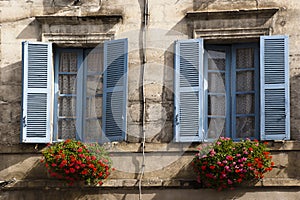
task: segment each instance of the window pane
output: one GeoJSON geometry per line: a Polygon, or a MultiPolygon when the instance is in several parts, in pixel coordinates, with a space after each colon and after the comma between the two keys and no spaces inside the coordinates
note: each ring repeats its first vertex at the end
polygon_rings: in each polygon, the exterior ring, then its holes
{"type": "Polygon", "coordinates": [[[226,101],[225,96],[219,96],[209,95],[208,98],[208,115],[214,115],[221,116],[225,116],[226,105],[225,103],[226,101]]]}
{"type": "Polygon", "coordinates": [[[236,67],[237,69],[246,68],[254,68],[254,49],[252,48],[239,48],[241,49],[237,49],[236,54],[236,67]]]}
{"type": "Polygon", "coordinates": [[[237,117],[236,120],[236,132],[237,138],[247,138],[254,137],[255,127],[255,121],[254,117],[237,117]]]}
{"type": "Polygon", "coordinates": [[[75,139],[76,137],[76,129],[75,120],[71,119],[60,119],[58,125],[58,139],[75,139]]]}
{"type": "Polygon", "coordinates": [[[100,75],[95,75],[93,76],[89,76],[87,77],[86,88],[86,95],[89,96],[95,96],[101,94],[102,94],[103,90],[102,92],[102,76],[100,75]]]}
{"type": "Polygon", "coordinates": [[[76,105],[75,98],[73,97],[60,97],[59,100],[59,116],[68,117],[74,117],[75,115],[75,109],[76,105]]]}
{"type": "Polygon", "coordinates": [[[101,137],[101,126],[102,128],[101,120],[99,119],[89,119],[91,120],[86,120],[85,126],[86,125],[85,129],[85,133],[84,137],[86,142],[91,142],[100,141],[101,137]]]}
{"type": "Polygon", "coordinates": [[[75,87],[76,89],[76,75],[59,75],[59,84],[60,94],[75,94],[76,92],[75,87]]]}
{"type": "Polygon", "coordinates": [[[226,66],[226,54],[224,50],[209,50],[207,51],[208,55],[208,69],[211,70],[225,70],[226,66]]]}
{"type": "Polygon", "coordinates": [[[98,118],[102,117],[102,97],[88,97],[90,98],[86,98],[86,118],[98,118]]]}
{"type": "Polygon", "coordinates": [[[247,94],[243,95],[236,95],[236,113],[239,114],[251,114],[255,112],[255,101],[254,94],[247,94]]]}
{"type": "Polygon", "coordinates": [[[236,73],[236,91],[253,91],[254,89],[254,71],[240,71],[236,73]]]}
{"type": "Polygon", "coordinates": [[[85,59],[88,71],[89,72],[102,72],[103,70],[103,56],[102,49],[98,48],[96,48],[90,51],[85,59]]]}
{"type": "Polygon", "coordinates": [[[77,53],[70,53],[63,52],[60,56],[60,61],[59,72],[77,72],[77,53]]]}
{"type": "Polygon", "coordinates": [[[219,137],[220,136],[225,136],[225,130],[226,132],[225,123],[225,118],[208,118],[208,139],[215,139],[219,137]]]}
{"type": "Polygon", "coordinates": [[[221,93],[225,93],[225,73],[210,73],[209,71],[208,76],[208,88],[209,92],[221,93]]]}

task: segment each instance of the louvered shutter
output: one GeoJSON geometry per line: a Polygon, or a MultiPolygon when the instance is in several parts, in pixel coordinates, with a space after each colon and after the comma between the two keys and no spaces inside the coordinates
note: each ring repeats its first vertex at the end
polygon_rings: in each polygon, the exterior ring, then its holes
{"type": "Polygon", "coordinates": [[[126,140],[126,118],[127,96],[127,72],[128,64],[127,60],[128,54],[128,43],[127,39],[120,39],[118,40],[108,41],[104,43],[104,66],[103,91],[103,113],[102,128],[104,133],[103,136],[105,136],[104,140],[115,141],[126,140]]]}
{"type": "Polygon", "coordinates": [[[176,142],[182,142],[203,141],[203,72],[203,39],[192,39],[188,40],[176,41],[175,46],[175,86],[174,90],[175,98],[174,96],[175,110],[174,118],[175,134],[175,138],[176,142]]]}
{"type": "Polygon", "coordinates": [[[286,140],[290,139],[290,134],[289,93],[289,74],[288,51],[288,36],[262,36],[260,40],[261,59],[260,63],[261,71],[260,69],[261,81],[261,140],[286,140]]]}
{"type": "Polygon", "coordinates": [[[21,137],[23,143],[46,143],[51,142],[51,130],[52,114],[51,110],[52,84],[52,43],[30,42],[23,42],[23,47],[22,51],[23,55],[23,87],[22,108],[22,112],[21,127],[22,133],[21,137]]]}

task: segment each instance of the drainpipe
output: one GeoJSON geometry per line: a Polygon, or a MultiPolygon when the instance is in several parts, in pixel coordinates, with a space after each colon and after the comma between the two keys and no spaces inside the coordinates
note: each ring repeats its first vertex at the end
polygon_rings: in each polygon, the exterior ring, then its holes
{"type": "Polygon", "coordinates": [[[148,1],[149,0],[144,0],[144,7],[142,25],[142,49],[143,47],[142,54],[142,66],[141,64],[142,70],[141,68],[142,74],[142,97],[143,101],[142,112],[142,130],[143,136],[141,144],[142,152],[142,160],[141,169],[139,175],[139,179],[138,183],[139,189],[139,200],[142,200],[142,182],[144,174],[145,168],[145,142],[146,138],[145,131],[146,111],[146,101],[144,87],[144,82],[145,68],[147,61],[147,57],[146,53],[147,49],[147,32],[149,16],[148,1]]]}

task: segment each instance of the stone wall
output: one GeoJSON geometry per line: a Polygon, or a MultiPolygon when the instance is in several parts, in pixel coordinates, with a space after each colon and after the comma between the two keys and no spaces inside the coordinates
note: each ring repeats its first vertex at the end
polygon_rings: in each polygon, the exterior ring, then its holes
{"type": "MultiPolygon", "coordinates": [[[[232,27],[237,28],[261,27],[273,35],[289,35],[290,39],[289,55],[290,73],[291,119],[291,136],[293,140],[300,140],[300,91],[298,87],[300,83],[300,69],[299,36],[300,26],[298,26],[300,5],[299,0],[284,1],[252,0],[149,0],[149,23],[146,34],[146,43],[143,42],[142,29],[144,1],[126,0],[82,0],[76,4],[70,0],[45,0],[29,1],[7,0],[0,2],[0,30],[1,34],[0,42],[0,157],[2,161],[0,165],[0,180],[9,179],[13,177],[17,178],[17,182],[3,192],[0,198],[9,199],[31,198],[34,191],[40,190],[47,194],[53,189],[56,194],[60,193],[59,187],[73,193],[76,189],[69,189],[62,186],[54,180],[49,179],[44,169],[39,162],[44,145],[26,144],[20,144],[20,120],[22,87],[21,52],[21,42],[25,40],[32,41],[48,41],[54,38],[53,34],[58,32],[69,33],[100,33],[97,37],[90,40],[100,41],[112,38],[129,38],[128,111],[128,143],[110,144],[109,150],[114,153],[113,158],[117,166],[117,171],[112,174],[111,180],[105,183],[106,190],[100,192],[98,188],[88,188],[91,194],[84,193],[78,198],[98,198],[117,199],[124,198],[130,199],[137,198],[138,194],[136,189],[138,176],[141,164],[141,142],[144,128],[146,139],[146,154],[148,171],[146,171],[144,185],[160,189],[165,186],[183,188],[189,188],[194,187],[194,175],[191,171],[189,164],[195,152],[195,147],[183,147],[179,144],[173,144],[173,52],[175,40],[191,38],[195,36],[194,30],[206,27],[224,29],[232,27]],[[236,10],[254,10],[254,14],[242,21],[238,19],[213,19],[205,23],[200,23],[201,20],[186,16],[187,12],[197,11],[204,12],[229,11],[240,13],[236,10]],[[43,21],[43,16],[78,16],[76,28],[56,22],[51,23],[43,21]],[[257,10],[266,9],[279,9],[271,16],[255,18],[257,10]],[[112,188],[114,187],[131,188],[127,197],[112,188]],[[163,165],[157,166],[157,160],[162,161],[163,165]],[[30,187],[29,193],[22,193],[30,187]],[[94,21],[95,16],[103,16],[94,21]],[[141,47],[146,47],[146,51],[141,51],[141,47]],[[89,21],[79,21],[85,18],[89,21]],[[116,196],[110,195],[116,192],[116,196]]],[[[267,175],[265,186],[300,186],[299,179],[300,174],[298,160],[300,149],[297,141],[283,143],[277,142],[271,144],[276,165],[275,169],[267,175]]],[[[149,190],[146,195],[148,199],[165,199],[170,190],[155,192],[149,190]]],[[[278,194],[289,195],[293,199],[299,190],[293,189],[287,191],[278,189],[278,194]]],[[[253,198],[253,189],[242,190],[241,199],[253,198]]],[[[273,189],[259,190],[262,198],[272,193],[273,189]]],[[[191,192],[195,197],[199,194],[194,190],[184,190],[183,192],[191,192]]],[[[75,39],[71,46],[78,46],[75,39]]],[[[258,182],[257,187],[262,184],[258,182]]]]}

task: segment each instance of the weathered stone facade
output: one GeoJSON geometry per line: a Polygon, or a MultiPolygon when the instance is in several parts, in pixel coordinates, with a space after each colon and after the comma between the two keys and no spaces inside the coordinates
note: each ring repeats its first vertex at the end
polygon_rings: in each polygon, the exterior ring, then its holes
{"type": "Polygon", "coordinates": [[[194,177],[189,164],[195,152],[197,143],[190,147],[180,144],[173,143],[173,96],[174,40],[202,37],[206,38],[209,44],[221,39],[229,41],[240,40],[250,41],[257,40],[259,35],[289,35],[290,94],[291,118],[291,141],[275,141],[270,144],[276,167],[266,178],[264,182],[256,184],[260,196],[253,196],[253,189],[244,188],[236,193],[231,192],[229,198],[268,198],[273,195],[274,199],[295,199],[299,196],[300,176],[299,156],[300,152],[300,89],[300,66],[299,39],[300,2],[296,0],[284,1],[254,0],[152,0],[148,2],[148,15],[144,15],[145,2],[130,0],[83,0],[79,1],[63,0],[40,0],[32,1],[2,0],[0,4],[0,122],[0,180],[6,180],[14,177],[18,180],[1,194],[0,199],[36,199],[32,191],[40,190],[39,199],[47,199],[53,189],[55,198],[59,199],[59,194],[68,191],[62,198],[87,199],[138,199],[137,183],[142,160],[141,143],[144,129],[146,138],[146,172],[143,178],[143,185],[146,189],[146,199],[182,199],[181,194],[168,195],[159,189],[167,187],[186,188],[181,191],[188,196],[191,191],[194,199],[202,192],[213,199],[222,197],[204,190],[192,190],[194,177]],[[104,185],[105,190],[91,187],[81,189],[82,193],[78,194],[78,187],[67,188],[49,177],[39,162],[44,145],[20,144],[20,123],[22,84],[22,64],[21,41],[50,41],[61,47],[91,47],[106,40],[128,38],[129,44],[129,52],[127,138],[126,142],[108,144],[118,169],[104,185]],[[143,37],[143,20],[148,20],[145,39],[143,37]],[[114,187],[125,187],[122,194],[114,187]],[[297,186],[292,189],[281,186],[297,186]],[[274,187],[258,188],[262,185],[274,187]],[[165,163],[158,166],[158,161],[165,163]]]}

